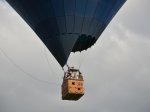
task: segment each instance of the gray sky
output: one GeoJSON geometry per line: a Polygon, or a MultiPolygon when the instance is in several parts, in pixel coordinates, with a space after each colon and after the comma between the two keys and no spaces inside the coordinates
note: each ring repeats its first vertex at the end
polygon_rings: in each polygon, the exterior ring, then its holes
{"type": "Polygon", "coordinates": [[[0,48],[4,50],[7,55],[29,75],[25,74],[13,65],[1,51],[0,54],[0,112],[70,112],[68,111],[77,112],[77,111],[84,112],[92,112],[90,111],[99,112],[150,112],[150,59],[149,61],[150,54],[149,50],[150,48],[150,25],[149,21],[150,19],[150,0],[128,0],[106,29],[97,42],[92,48],[87,51],[80,54],[79,53],[71,54],[68,63],[77,67],[80,63],[80,60],[83,60],[81,70],[84,74],[85,82],[85,94],[78,102],[62,101],[61,98],[61,94],[60,85],[62,81],[63,72],[61,68],[49,51],[45,47],[41,41],[31,29],[20,17],[4,0],[0,0],[0,48]],[[47,80],[50,84],[42,82],[47,80]],[[34,78],[40,79],[36,81],[34,78]],[[47,58],[49,62],[48,65],[47,58]]]}

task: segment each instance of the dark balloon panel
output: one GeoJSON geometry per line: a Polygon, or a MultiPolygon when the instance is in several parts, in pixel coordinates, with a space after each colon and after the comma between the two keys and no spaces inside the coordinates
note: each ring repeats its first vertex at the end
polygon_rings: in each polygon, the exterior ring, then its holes
{"type": "Polygon", "coordinates": [[[30,26],[43,42],[51,52],[56,59],[62,67],[66,64],[68,58],[71,52],[73,52],[85,50],[92,46],[97,40],[101,34],[115,15],[121,7],[125,2],[127,0],[7,0],[8,2],[20,15],[30,26]]]}

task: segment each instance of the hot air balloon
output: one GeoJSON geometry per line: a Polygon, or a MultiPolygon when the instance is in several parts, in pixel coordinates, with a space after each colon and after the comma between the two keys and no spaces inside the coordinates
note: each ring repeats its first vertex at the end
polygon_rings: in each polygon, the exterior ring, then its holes
{"type": "MultiPolygon", "coordinates": [[[[97,40],[115,15],[125,2],[127,0],[7,0],[8,2],[19,14],[33,30],[39,37],[47,47],[62,67],[65,65],[70,54],[72,52],[82,51],[87,49],[94,45],[97,40]]],[[[68,89],[67,94],[71,94],[68,89]]],[[[80,93],[80,89],[79,91],[76,91],[76,93],[80,93]]],[[[68,69],[71,70],[76,71],[73,69],[68,69]]],[[[66,72],[70,74],[70,71],[66,72]]],[[[84,94],[83,90],[81,94],[84,94]]]]}

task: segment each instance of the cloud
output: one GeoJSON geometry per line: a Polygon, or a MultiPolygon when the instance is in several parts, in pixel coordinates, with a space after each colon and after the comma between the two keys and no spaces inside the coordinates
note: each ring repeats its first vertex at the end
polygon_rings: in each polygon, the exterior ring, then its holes
{"type": "Polygon", "coordinates": [[[146,37],[148,37],[150,34],[149,30],[150,28],[149,19],[150,21],[150,13],[147,12],[150,10],[149,6],[150,2],[149,0],[144,0],[140,1],[134,0],[128,0],[125,5],[121,10],[123,10],[125,11],[122,11],[122,14],[120,10],[120,12],[120,13],[116,19],[122,21],[124,25],[125,26],[131,30],[135,32],[136,32],[136,34],[146,37]]]}

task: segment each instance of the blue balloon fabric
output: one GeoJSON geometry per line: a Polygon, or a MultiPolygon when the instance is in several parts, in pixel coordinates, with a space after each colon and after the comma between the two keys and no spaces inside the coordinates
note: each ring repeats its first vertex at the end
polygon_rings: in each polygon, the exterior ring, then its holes
{"type": "Polygon", "coordinates": [[[97,40],[100,36],[109,23],[121,7],[125,2],[127,0],[7,0],[9,4],[13,7],[26,22],[34,31],[39,37],[47,47],[62,67],[66,64],[68,58],[71,52],[73,52],[85,50],[92,46],[97,40]]]}

